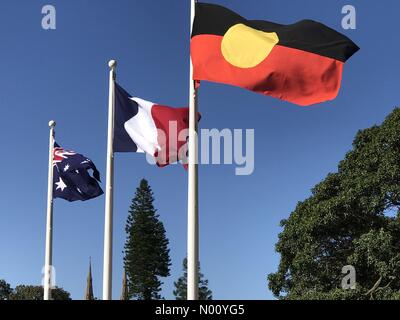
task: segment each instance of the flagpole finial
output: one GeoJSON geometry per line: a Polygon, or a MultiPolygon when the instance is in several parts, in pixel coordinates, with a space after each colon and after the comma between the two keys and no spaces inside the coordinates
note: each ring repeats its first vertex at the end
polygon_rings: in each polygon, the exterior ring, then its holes
{"type": "Polygon", "coordinates": [[[110,68],[111,69],[115,69],[117,65],[117,61],[115,60],[110,60],[108,64],[110,68]]]}
{"type": "Polygon", "coordinates": [[[54,128],[56,126],[56,122],[53,120],[49,121],[49,124],[48,124],[50,128],[54,128]]]}

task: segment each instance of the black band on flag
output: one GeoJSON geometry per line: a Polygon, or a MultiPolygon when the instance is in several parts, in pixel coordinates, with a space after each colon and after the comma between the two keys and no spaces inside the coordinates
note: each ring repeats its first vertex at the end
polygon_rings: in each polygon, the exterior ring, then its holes
{"type": "Polygon", "coordinates": [[[285,25],[259,20],[247,20],[236,13],[224,7],[218,5],[203,3],[196,3],[196,13],[193,30],[192,37],[205,34],[213,35],[224,36],[231,27],[238,24],[243,24],[254,29],[266,32],[275,32],[279,38],[279,45],[310,52],[344,62],[350,58],[353,54],[359,50],[358,46],[346,36],[318,22],[310,20],[302,20],[290,25],[285,25]]]}

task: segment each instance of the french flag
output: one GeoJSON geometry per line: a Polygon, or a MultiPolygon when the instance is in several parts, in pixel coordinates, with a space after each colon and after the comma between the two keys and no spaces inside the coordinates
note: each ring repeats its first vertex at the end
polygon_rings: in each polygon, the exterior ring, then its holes
{"type": "Polygon", "coordinates": [[[154,157],[158,166],[163,167],[167,165],[178,161],[182,161],[186,168],[187,160],[187,149],[189,118],[189,108],[174,108],[157,104],[132,96],[115,82],[115,102],[114,125],[114,142],[113,144],[114,152],[144,152],[154,157]]]}

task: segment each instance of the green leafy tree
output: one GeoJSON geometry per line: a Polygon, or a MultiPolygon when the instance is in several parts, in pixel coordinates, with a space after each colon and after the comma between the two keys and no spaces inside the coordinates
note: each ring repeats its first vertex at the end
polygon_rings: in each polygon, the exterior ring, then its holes
{"type": "MultiPolygon", "coordinates": [[[[44,290],[42,286],[24,285],[20,285],[15,288],[10,296],[10,300],[43,300],[44,290]]],[[[56,287],[51,290],[51,296],[52,300],[71,300],[70,293],[61,288],[56,287]]]]}
{"type": "Polygon", "coordinates": [[[281,256],[278,271],[269,275],[269,287],[276,297],[284,299],[400,299],[400,113],[400,109],[395,109],[386,119],[382,125],[359,131],[353,143],[353,148],[339,164],[337,172],[329,174],[324,180],[312,189],[312,195],[307,199],[299,203],[288,219],[281,222],[283,230],[280,234],[276,249],[281,256]],[[354,265],[356,272],[356,290],[343,290],[340,282],[344,276],[341,272],[345,265],[354,265]]]}
{"type": "MultiPolygon", "coordinates": [[[[179,278],[177,282],[174,282],[175,289],[173,293],[176,298],[176,300],[186,300],[187,298],[187,260],[186,257],[183,261],[183,268],[184,274],[183,276],[179,278]]],[[[204,279],[204,275],[200,272],[200,263],[199,265],[199,300],[212,300],[212,292],[208,287],[208,280],[204,279]]]]}
{"type": "Polygon", "coordinates": [[[4,280],[0,280],[0,300],[9,300],[9,298],[12,292],[12,288],[11,288],[10,284],[9,284],[4,280]]]}
{"type": "Polygon", "coordinates": [[[153,193],[147,181],[144,179],[141,181],[131,205],[126,225],[127,239],[125,245],[125,249],[124,264],[127,275],[128,293],[130,299],[135,298],[139,300],[152,300],[161,299],[160,293],[162,283],[159,278],[170,276],[170,271],[169,242],[166,236],[165,229],[153,205],[154,198],[153,193]]]}

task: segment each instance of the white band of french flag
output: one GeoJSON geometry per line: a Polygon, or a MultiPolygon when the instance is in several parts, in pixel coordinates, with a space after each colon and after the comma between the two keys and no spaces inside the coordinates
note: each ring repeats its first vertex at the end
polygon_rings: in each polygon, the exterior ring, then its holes
{"type": "Polygon", "coordinates": [[[124,123],[125,130],[133,141],[134,141],[138,148],[137,152],[145,152],[153,156],[162,149],[158,142],[158,131],[152,114],[152,110],[155,105],[154,103],[138,98],[129,98],[133,101],[137,103],[138,107],[138,111],[136,115],[124,123]]]}

